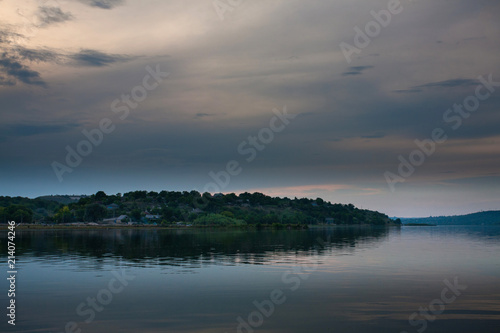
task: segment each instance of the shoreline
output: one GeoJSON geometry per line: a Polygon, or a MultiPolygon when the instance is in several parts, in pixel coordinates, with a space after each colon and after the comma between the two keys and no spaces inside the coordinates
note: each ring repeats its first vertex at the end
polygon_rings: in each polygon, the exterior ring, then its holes
{"type": "MultiPolygon", "coordinates": [[[[241,230],[307,230],[312,228],[335,227],[401,227],[398,225],[394,225],[390,224],[386,225],[359,224],[345,225],[305,225],[299,228],[294,226],[282,225],[278,228],[274,227],[271,225],[258,227],[254,225],[238,226],[201,226],[155,225],[149,225],[145,224],[137,225],[95,224],[97,225],[82,224],[75,225],[61,224],[41,225],[39,224],[20,224],[16,226],[16,230],[89,230],[130,229],[168,229],[175,230],[198,229],[218,229],[241,230]]],[[[2,225],[0,227],[0,231],[8,231],[8,224],[2,225]]]]}

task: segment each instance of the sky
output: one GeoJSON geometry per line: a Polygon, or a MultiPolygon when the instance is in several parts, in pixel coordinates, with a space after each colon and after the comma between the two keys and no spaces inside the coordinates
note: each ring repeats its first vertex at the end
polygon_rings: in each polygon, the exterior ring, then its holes
{"type": "Polygon", "coordinates": [[[500,209],[500,58],[500,2],[479,0],[189,0],[0,0],[0,195],[34,197],[50,194],[91,194],[101,190],[109,194],[140,190],[157,191],[260,192],[274,196],[321,198],[333,202],[346,203],[400,217],[451,215],[500,209]]]}

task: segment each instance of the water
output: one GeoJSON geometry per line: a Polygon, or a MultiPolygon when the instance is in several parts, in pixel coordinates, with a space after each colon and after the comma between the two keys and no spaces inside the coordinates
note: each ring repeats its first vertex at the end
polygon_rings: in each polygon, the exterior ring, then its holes
{"type": "MultiPolygon", "coordinates": [[[[7,325],[7,316],[3,313],[0,332],[266,332],[385,332],[395,332],[500,332],[500,227],[448,227],[406,227],[400,228],[335,227],[302,231],[288,230],[273,231],[173,230],[17,230],[16,237],[18,274],[16,284],[16,326],[7,325]]],[[[5,277],[7,273],[6,233],[1,232],[0,251],[5,277]]],[[[2,278],[0,300],[6,314],[8,283],[2,278]]]]}

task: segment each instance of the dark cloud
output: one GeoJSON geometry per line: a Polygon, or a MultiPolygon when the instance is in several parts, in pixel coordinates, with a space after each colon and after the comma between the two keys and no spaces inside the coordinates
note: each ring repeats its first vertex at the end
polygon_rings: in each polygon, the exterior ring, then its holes
{"type": "Polygon", "coordinates": [[[0,44],[10,44],[12,43],[12,39],[17,38],[23,37],[22,35],[9,30],[4,27],[2,27],[0,31],[0,44]]]}
{"type": "Polygon", "coordinates": [[[8,42],[9,34],[7,31],[0,30],[0,43],[6,43],[8,42]]]}
{"type": "Polygon", "coordinates": [[[354,66],[350,67],[351,70],[358,71],[363,71],[367,69],[371,69],[374,67],[372,66],[354,66]]]}
{"type": "Polygon", "coordinates": [[[481,83],[477,80],[473,79],[451,79],[449,80],[426,83],[426,84],[415,86],[408,89],[394,90],[394,92],[399,93],[418,93],[423,91],[422,88],[433,88],[437,87],[444,88],[451,88],[460,87],[475,86],[481,83]]]}
{"type": "Polygon", "coordinates": [[[79,0],[80,2],[92,7],[97,7],[103,9],[111,9],[113,8],[124,4],[124,0],[79,0]]]}
{"type": "Polygon", "coordinates": [[[134,58],[126,55],[108,54],[94,50],[84,49],[77,53],[69,56],[72,59],[76,61],[76,65],[81,66],[101,67],[116,63],[129,61],[134,58]]]}
{"type": "Polygon", "coordinates": [[[349,71],[347,72],[342,73],[342,76],[348,76],[359,75],[362,73],[358,71],[349,71]]]}
{"type": "Polygon", "coordinates": [[[53,51],[49,50],[43,50],[29,49],[22,47],[18,47],[14,49],[14,50],[20,58],[24,60],[28,60],[34,62],[54,62],[58,60],[60,56],[59,54],[53,51]]]}
{"type": "MultiPolygon", "coordinates": [[[[23,35],[13,31],[7,27],[3,27],[0,31],[0,45],[3,50],[0,56],[0,74],[4,74],[6,77],[0,75],[0,86],[12,86],[19,82],[31,85],[36,85],[46,87],[47,85],[41,77],[39,72],[33,70],[23,62],[29,61],[32,62],[55,62],[59,59],[60,55],[53,51],[46,49],[31,49],[18,45],[15,39],[26,38],[23,35]]],[[[72,19],[72,15],[68,12],[63,12],[59,7],[52,7],[38,6],[37,16],[41,23],[37,27],[43,27],[52,24],[66,21],[72,19]]]]}
{"type": "Polygon", "coordinates": [[[474,86],[479,84],[481,83],[477,80],[473,79],[452,79],[448,80],[428,83],[421,85],[413,87],[416,88],[429,88],[436,87],[451,88],[465,86],[474,86]]]}
{"type": "Polygon", "coordinates": [[[39,73],[35,71],[24,65],[15,58],[10,56],[6,53],[3,53],[0,59],[0,71],[17,80],[30,85],[46,86],[46,84],[41,78],[39,73]]]}
{"type": "Polygon", "coordinates": [[[74,19],[70,12],[64,12],[58,7],[50,7],[40,6],[37,15],[42,22],[41,26],[46,26],[52,24],[59,23],[67,21],[74,19]]]}
{"type": "Polygon", "coordinates": [[[46,83],[41,79],[40,74],[22,63],[21,61],[25,59],[37,61],[41,61],[44,58],[48,57],[48,54],[40,54],[37,56],[35,51],[20,47],[13,47],[12,37],[18,37],[22,35],[20,35],[5,29],[0,30],[0,45],[4,51],[0,55],[0,75],[0,86],[14,86],[18,81],[32,85],[46,86],[46,83]]]}
{"type": "Polygon", "coordinates": [[[372,66],[351,66],[350,68],[349,66],[349,71],[342,73],[342,76],[346,76],[361,75],[364,70],[371,69],[374,67],[372,66]]]}
{"type": "Polygon", "coordinates": [[[215,116],[214,114],[208,113],[197,113],[194,118],[196,119],[200,118],[209,117],[215,116]]]}
{"type": "Polygon", "coordinates": [[[394,92],[399,93],[418,93],[422,91],[421,89],[403,89],[401,90],[394,90],[394,92]]]}
{"type": "Polygon", "coordinates": [[[10,33],[6,31],[0,31],[0,45],[4,46],[4,51],[0,56],[0,74],[4,73],[7,77],[0,76],[0,86],[10,86],[15,85],[17,81],[32,85],[46,86],[46,84],[37,71],[31,69],[25,62],[39,62],[64,63],[69,60],[73,60],[73,65],[82,66],[100,67],[109,65],[114,63],[125,62],[135,58],[127,55],[108,54],[94,50],[84,49],[77,53],[68,55],[60,53],[57,51],[49,49],[32,49],[21,46],[14,46],[8,42],[4,42],[5,36],[10,36],[10,33]]]}

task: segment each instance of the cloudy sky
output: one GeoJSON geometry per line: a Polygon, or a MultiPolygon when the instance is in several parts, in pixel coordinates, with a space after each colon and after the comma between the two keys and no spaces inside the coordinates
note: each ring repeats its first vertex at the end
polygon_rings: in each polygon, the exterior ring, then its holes
{"type": "Polygon", "coordinates": [[[421,216],[459,214],[500,208],[500,83],[500,2],[485,0],[390,0],[189,0],[0,0],[0,195],[37,197],[46,194],[114,193],[135,190],[189,190],[227,192],[256,191],[277,196],[322,198],[380,211],[393,216],[421,216]],[[426,143],[420,149],[414,140],[426,143]]]}

